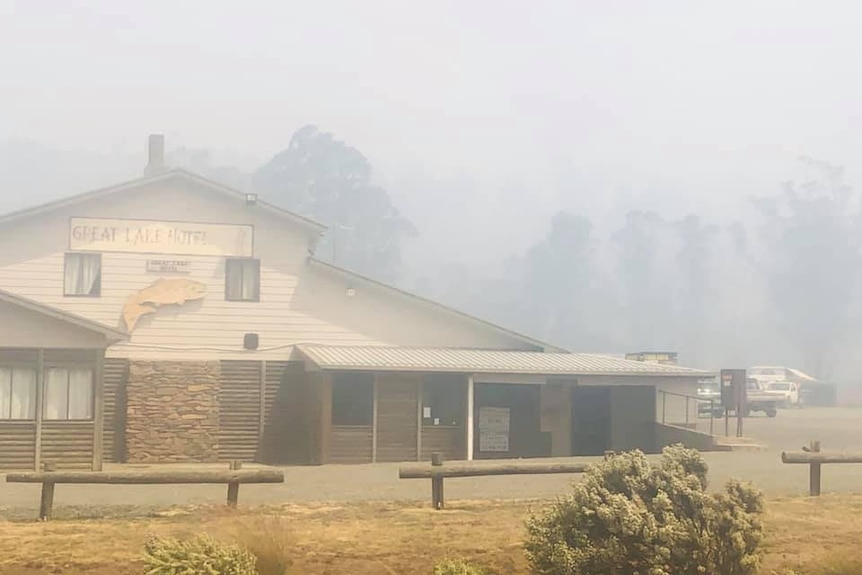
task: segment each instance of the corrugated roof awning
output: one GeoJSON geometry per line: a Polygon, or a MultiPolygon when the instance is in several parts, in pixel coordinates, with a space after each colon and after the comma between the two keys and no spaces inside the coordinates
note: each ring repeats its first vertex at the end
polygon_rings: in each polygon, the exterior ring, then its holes
{"type": "Polygon", "coordinates": [[[358,370],[475,373],[562,376],[592,375],[621,376],[707,377],[715,375],[711,372],[670,365],[665,365],[620,359],[613,357],[593,354],[571,353],[559,353],[441,348],[416,348],[373,346],[354,347],[307,345],[296,346],[300,353],[322,370],[358,370]]]}

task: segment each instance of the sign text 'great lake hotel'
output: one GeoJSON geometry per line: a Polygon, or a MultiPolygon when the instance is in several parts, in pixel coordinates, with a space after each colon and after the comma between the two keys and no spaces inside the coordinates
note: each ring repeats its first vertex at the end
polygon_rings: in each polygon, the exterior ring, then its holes
{"type": "Polygon", "coordinates": [[[243,225],[115,219],[73,217],[70,221],[69,245],[71,250],[86,251],[189,255],[235,257],[253,257],[253,226],[243,225]]]}

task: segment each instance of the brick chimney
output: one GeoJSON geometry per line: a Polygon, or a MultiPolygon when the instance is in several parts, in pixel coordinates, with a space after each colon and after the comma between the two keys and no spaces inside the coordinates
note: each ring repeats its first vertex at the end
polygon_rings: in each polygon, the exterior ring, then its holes
{"type": "Polygon", "coordinates": [[[150,134],[148,142],[148,162],[144,172],[144,176],[151,176],[167,170],[165,163],[164,152],[164,135],[160,134],[150,134]]]}

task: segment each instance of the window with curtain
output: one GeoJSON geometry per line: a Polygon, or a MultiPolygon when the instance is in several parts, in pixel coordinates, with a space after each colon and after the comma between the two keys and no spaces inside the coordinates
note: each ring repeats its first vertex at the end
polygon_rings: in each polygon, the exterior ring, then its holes
{"type": "Polygon", "coordinates": [[[48,368],[45,372],[45,393],[43,417],[47,420],[89,420],[93,418],[94,393],[94,375],[92,369],[86,368],[58,368],[48,368]]]}
{"type": "Polygon", "coordinates": [[[0,367],[0,420],[34,420],[36,413],[36,370],[31,368],[0,367]]]}
{"type": "Polygon", "coordinates": [[[96,297],[100,295],[101,287],[101,254],[95,253],[65,253],[64,296],[79,296],[96,297]]]}
{"type": "Polygon", "coordinates": [[[260,291],[260,260],[247,258],[226,259],[225,299],[229,301],[259,301],[260,291]]]}

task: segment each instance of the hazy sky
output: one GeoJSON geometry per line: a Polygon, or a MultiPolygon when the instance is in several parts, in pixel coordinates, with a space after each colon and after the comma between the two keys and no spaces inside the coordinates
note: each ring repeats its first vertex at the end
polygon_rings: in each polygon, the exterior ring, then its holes
{"type": "MultiPolygon", "coordinates": [[[[702,210],[727,210],[748,193],[771,191],[779,180],[795,176],[793,158],[802,153],[847,166],[851,181],[859,180],[862,86],[857,68],[862,49],[855,3],[801,0],[713,1],[466,1],[406,2],[402,0],[232,1],[0,0],[0,140],[22,136],[64,148],[140,154],[148,132],[164,131],[170,143],[221,150],[235,163],[251,168],[284,147],[291,133],[303,124],[316,122],[369,155],[386,183],[406,182],[424,194],[455,180],[474,180],[489,204],[524,189],[540,203],[542,213],[558,208],[617,207],[611,193],[680,203],[702,210]]],[[[406,210],[425,199],[401,198],[406,210]]],[[[520,209],[501,210],[504,217],[517,218],[520,209]]]]}

